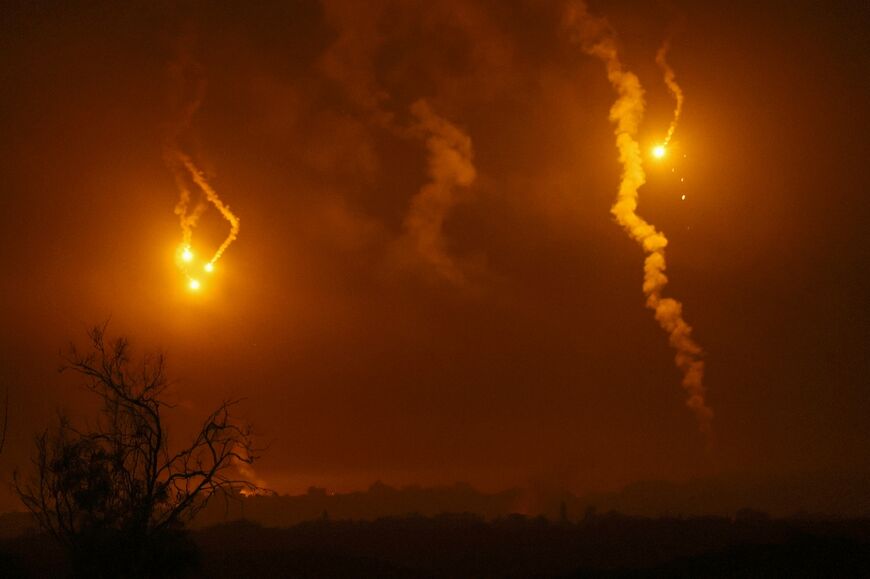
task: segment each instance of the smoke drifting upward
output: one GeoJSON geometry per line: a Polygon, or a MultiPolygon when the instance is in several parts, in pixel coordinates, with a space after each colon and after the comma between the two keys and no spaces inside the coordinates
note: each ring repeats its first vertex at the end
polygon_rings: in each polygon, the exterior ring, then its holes
{"type": "Polygon", "coordinates": [[[688,395],[687,405],[696,415],[700,430],[711,437],[713,412],[705,401],[705,388],[703,384],[704,364],[701,359],[703,351],[691,336],[692,330],[682,317],[682,304],[674,299],[661,296],[667,282],[665,252],[667,238],[636,213],[639,189],[645,182],[640,145],[636,139],[636,134],[644,112],[644,91],[637,76],[624,68],[620,60],[614,33],[605,20],[589,14],[584,3],[571,4],[566,14],[566,23],[585,52],[604,61],[608,79],[619,96],[610,109],[610,119],[616,126],[616,142],[623,171],[616,202],[611,209],[618,222],[642,247],[645,253],[643,292],[646,297],[646,305],[655,312],[655,318],[669,336],[670,345],[677,351],[675,362],[683,374],[682,385],[688,395]]]}
{"type": "Polygon", "coordinates": [[[428,172],[431,179],[414,197],[404,223],[405,233],[419,256],[445,278],[456,285],[464,283],[465,277],[460,269],[446,251],[443,235],[443,224],[452,207],[459,201],[457,187],[469,187],[476,178],[476,171],[472,161],[473,154],[471,140],[465,133],[451,123],[434,113],[426,101],[420,100],[411,105],[411,112],[417,121],[413,129],[425,138],[428,151],[428,172]]]}
{"type": "Polygon", "coordinates": [[[670,47],[670,40],[666,40],[657,52],[655,60],[657,64],[661,69],[664,75],[664,80],[668,89],[675,99],[675,106],[674,115],[670,125],[665,139],[661,144],[662,147],[667,147],[671,140],[675,131],[680,118],[683,105],[684,96],[681,88],[676,81],[675,74],[672,68],[666,60],[670,47]]]}

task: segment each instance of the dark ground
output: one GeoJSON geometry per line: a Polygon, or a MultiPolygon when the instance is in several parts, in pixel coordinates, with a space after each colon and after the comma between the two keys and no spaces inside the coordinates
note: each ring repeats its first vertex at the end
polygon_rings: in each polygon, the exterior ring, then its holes
{"type": "MultiPolygon", "coordinates": [[[[735,519],[713,517],[649,519],[610,514],[591,516],[580,522],[557,522],[515,515],[490,521],[471,515],[412,516],[371,521],[313,521],[286,528],[268,528],[242,521],[195,531],[191,536],[200,549],[198,566],[191,576],[215,578],[250,577],[609,577],[870,577],[870,519],[832,520],[768,519],[759,513],[745,512],[735,519]]],[[[0,541],[1,576],[8,577],[61,577],[67,572],[63,553],[45,537],[32,534],[0,541]]]]}

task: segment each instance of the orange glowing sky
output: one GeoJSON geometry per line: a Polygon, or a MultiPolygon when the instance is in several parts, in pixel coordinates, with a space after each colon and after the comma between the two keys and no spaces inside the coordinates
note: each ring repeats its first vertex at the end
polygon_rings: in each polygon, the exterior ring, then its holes
{"type": "MultiPolygon", "coordinates": [[[[178,436],[224,396],[245,396],[242,412],[271,445],[256,472],[282,492],[317,484],[340,490],[364,487],[378,478],[394,484],[466,481],[489,490],[540,480],[581,491],[615,488],[641,478],[678,480],[727,472],[771,474],[868,467],[868,263],[866,182],[868,34],[855,8],[798,3],[590,2],[590,10],[608,18],[619,39],[623,59],[644,85],[648,110],[638,135],[647,174],[638,212],[668,234],[669,281],[706,352],[706,382],[715,416],[716,452],[711,456],[686,405],[671,350],[640,293],[643,254],[610,215],[621,173],[608,111],[615,97],[600,62],[567,40],[561,3],[510,1],[377,2],[303,1],[186,7],[160,3],[44,6],[13,2],[0,21],[3,65],[0,218],[0,384],[10,387],[10,428],[0,476],[26,463],[34,431],[50,420],[56,407],[86,411],[82,392],[56,373],[58,349],[107,316],[142,349],[161,348],[168,353],[178,436]],[[183,53],[197,64],[206,82],[203,98],[180,142],[242,222],[240,235],[194,293],[176,266],[178,191],[164,159],[165,138],[179,99],[167,70],[183,53]],[[666,37],[673,38],[668,58],[686,95],[682,118],[664,158],[651,155],[670,124],[674,103],[654,57],[666,37]]],[[[228,223],[212,206],[196,225],[193,264],[200,270],[227,235],[228,223]]]]}

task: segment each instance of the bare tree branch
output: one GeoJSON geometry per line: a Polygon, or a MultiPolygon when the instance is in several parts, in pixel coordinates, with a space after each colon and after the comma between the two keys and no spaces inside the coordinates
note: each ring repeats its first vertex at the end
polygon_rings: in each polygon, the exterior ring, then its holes
{"type": "Polygon", "coordinates": [[[82,352],[72,344],[66,353],[61,371],[70,371],[84,378],[84,387],[102,401],[100,415],[93,428],[80,430],[72,426],[68,418],[60,414],[57,426],[36,437],[35,475],[25,481],[15,473],[14,485],[23,503],[33,514],[40,526],[62,543],[74,550],[88,534],[111,532],[147,543],[150,537],[183,526],[216,494],[231,495],[241,490],[256,491],[262,490],[241,475],[236,465],[253,463],[258,457],[250,427],[238,423],[230,413],[239,400],[224,400],[205,420],[189,445],[170,452],[162,410],[171,407],[161,400],[168,384],[163,354],[145,356],[135,368],[131,362],[129,341],[125,338],[107,340],[105,323],[88,331],[89,348],[82,352]]]}

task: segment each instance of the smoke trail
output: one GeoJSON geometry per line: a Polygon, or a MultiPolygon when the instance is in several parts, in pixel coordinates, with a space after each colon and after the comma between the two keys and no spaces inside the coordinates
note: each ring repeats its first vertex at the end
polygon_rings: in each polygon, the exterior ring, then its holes
{"type": "Polygon", "coordinates": [[[663,72],[665,84],[675,100],[675,107],[674,114],[665,139],[661,144],[662,147],[667,147],[671,140],[675,131],[680,118],[684,99],[682,89],[676,81],[675,74],[673,70],[666,59],[668,53],[670,49],[670,39],[664,41],[661,47],[657,52],[655,60],[657,64],[663,72]]]}
{"type": "Polygon", "coordinates": [[[405,233],[415,246],[417,253],[449,281],[460,285],[466,278],[446,251],[442,234],[443,224],[450,210],[458,202],[456,187],[469,187],[476,178],[476,171],[472,161],[473,154],[471,139],[456,126],[434,113],[426,101],[420,100],[411,105],[411,112],[416,120],[415,131],[425,136],[428,153],[428,171],[431,181],[420,190],[413,199],[404,223],[405,233]]]}
{"type": "Polygon", "coordinates": [[[190,247],[192,240],[193,230],[196,226],[202,214],[207,207],[206,203],[200,201],[190,210],[192,195],[187,179],[184,173],[183,154],[172,146],[167,146],[164,154],[165,162],[172,172],[176,186],[179,192],[179,199],[174,209],[174,213],[178,216],[182,232],[182,247],[190,247]]]}
{"type": "Polygon", "coordinates": [[[180,154],[184,166],[188,171],[194,182],[200,188],[207,198],[230,224],[230,232],[214,254],[209,263],[213,264],[218,260],[233,241],[237,238],[239,230],[239,219],[221,199],[213,188],[208,182],[204,174],[198,169],[189,156],[180,154]]]}
{"type": "Polygon", "coordinates": [[[608,79],[619,96],[610,109],[610,119],[615,125],[616,142],[623,171],[617,199],[611,210],[618,222],[642,247],[645,253],[643,292],[646,296],[646,306],[654,311],[656,320],[668,334],[670,345],[677,351],[675,362],[683,374],[682,385],[688,395],[687,405],[695,414],[701,431],[708,436],[712,434],[711,424],[713,413],[705,401],[705,388],[703,384],[704,363],[701,359],[703,351],[691,336],[692,329],[682,317],[682,305],[674,299],[661,296],[667,282],[665,252],[667,238],[637,214],[638,190],[645,182],[640,146],[635,137],[644,112],[644,93],[638,77],[623,67],[619,57],[614,34],[605,20],[591,16],[582,2],[571,4],[566,15],[566,22],[585,52],[604,61],[608,79]]]}

